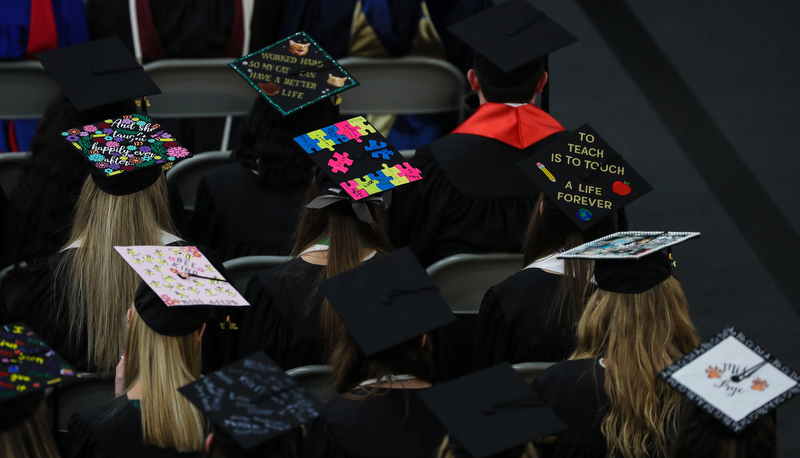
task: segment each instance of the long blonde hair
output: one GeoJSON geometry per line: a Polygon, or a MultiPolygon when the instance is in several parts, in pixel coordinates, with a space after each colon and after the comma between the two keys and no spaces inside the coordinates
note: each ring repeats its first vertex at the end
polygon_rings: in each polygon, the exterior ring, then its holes
{"type": "Polygon", "coordinates": [[[124,342],[124,321],[127,308],[133,302],[135,291],[141,280],[135,272],[113,248],[113,246],[144,245],[161,245],[161,232],[175,233],[169,212],[166,181],[163,175],[153,185],[141,191],[128,195],[119,196],[108,194],[98,188],[90,176],[84,183],[76,208],[75,218],[67,246],[80,242],[80,248],[67,250],[56,271],[56,284],[61,286],[64,300],[60,303],[58,313],[68,315],[70,342],[73,348],[81,348],[81,342],[87,342],[89,370],[105,378],[112,377],[124,342]]]}
{"type": "Polygon", "coordinates": [[[578,324],[578,342],[576,350],[570,359],[604,358],[605,372],[604,389],[609,399],[609,409],[602,423],[602,432],[606,438],[609,455],[633,458],[665,456],[668,441],[675,433],[682,399],[680,394],[658,379],[656,374],[696,347],[700,340],[688,312],[688,306],[681,286],[673,276],[661,283],[642,294],[624,294],[598,290],[592,295],[578,324]]]}
{"type": "Polygon", "coordinates": [[[156,333],[143,322],[133,307],[125,348],[126,353],[124,379],[124,386],[127,393],[138,380],[141,388],[141,408],[143,439],[144,443],[163,448],[175,449],[181,452],[203,451],[204,447],[204,422],[201,413],[176,390],[200,377],[201,365],[201,344],[196,332],[186,336],[176,337],[166,336],[156,333]]]}
{"type": "MultiPolygon", "coordinates": [[[[438,451],[437,458],[455,458],[454,453],[450,449],[450,440],[448,434],[444,439],[438,451]]],[[[538,458],[537,453],[532,443],[528,443],[518,458],[538,458]]]]}
{"type": "Polygon", "coordinates": [[[35,413],[20,424],[9,430],[0,432],[0,456],[7,458],[59,458],[59,452],[52,434],[52,428],[50,423],[46,404],[43,400],[35,413]]]}

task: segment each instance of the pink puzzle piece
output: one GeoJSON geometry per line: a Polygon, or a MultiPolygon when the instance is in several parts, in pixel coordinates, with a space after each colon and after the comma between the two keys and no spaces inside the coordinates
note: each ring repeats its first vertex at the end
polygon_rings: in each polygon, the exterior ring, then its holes
{"type": "Polygon", "coordinates": [[[404,164],[396,164],[395,167],[399,172],[398,175],[404,177],[410,181],[416,181],[422,179],[421,172],[420,170],[413,167],[407,162],[402,163],[404,164]]]}
{"type": "Polygon", "coordinates": [[[348,167],[353,164],[353,160],[349,159],[349,154],[345,152],[346,153],[341,154],[337,152],[334,152],[333,159],[328,160],[328,164],[331,168],[334,173],[338,173],[340,172],[344,173],[348,171],[348,167]]]}
{"type": "Polygon", "coordinates": [[[352,140],[356,140],[358,143],[362,142],[361,137],[366,135],[369,133],[376,133],[377,131],[362,117],[358,117],[334,124],[338,129],[338,134],[345,136],[352,140]]]}
{"type": "Polygon", "coordinates": [[[350,181],[339,183],[342,187],[353,199],[357,200],[368,197],[370,195],[366,190],[362,189],[360,184],[353,180],[348,180],[350,181]]]}

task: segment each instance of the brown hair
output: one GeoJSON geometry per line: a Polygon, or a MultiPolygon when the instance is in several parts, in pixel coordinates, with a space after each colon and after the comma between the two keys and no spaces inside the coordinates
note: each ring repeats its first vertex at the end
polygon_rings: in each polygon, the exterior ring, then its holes
{"type": "MultiPolygon", "coordinates": [[[[438,451],[437,458],[456,458],[453,452],[450,448],[450,438],[448,434],[444,439],[438,451]]],[[[538,458],[537,453],[532,443],[529,443],[524,446],[518,458],[538,458]]],[[[505,452],[501,454],[504,456],[510,456],[510,451],[505,452]]]]}
{"type": "Polygon", "coordinates": [[[577,349],[570,359],[604,358],[605,372],[604,390],[609,400],[609,408],[600,428],[607,441],[609,456],[619,456],[627,458],[662,457],[666,455],[668,441],[675,433],[682,396],[657,378],[657,373],[698,346],[699,338],[688,312],[688,306],[681,286],[673,276],[646,292],[636,294],[616,293],[598,290],[592,295],[578,324],[578,340],[577,349]]]}
{"type": "MultiPolygon", "coordinates": [[[[367,204],[374,221],[371,225],[357,218],[348,202],[342,201],[320,209],[303,208],[295,236],[295,242],[292,256],[299,256],[301,252],[327,236],[329,240],[328,260],[321,273],[320,280],[330,278],[362,264],[363,248],[368,247],[380,254],[389,253],[392,248],[386,232],[386,215],[382,204],[367,204]]],[[[329,343],[345,328],[326,299],[322,298],[320,290],[315,290],[309,297],[310,304],[322,300],[323,304],[320,313],[320,320],[322,335],[329,343]]],[[[307,196],[307,203],[319,195],[316,182],[312,181],[307,196]]]]}
{"type": "Polygon", "coordinates": [[[0,432],[0,456],[7,458],[59,458],[59,452],[51,432],[51,426],[49,420],[46,404],[43,400],[37,411],[23,422],[10,430],[0,432]]]}
{"type": "Polygon", "coordinates": [[[773,413],[760,418],[739,433],[734,433],[718,421],[695,405],[684,406],[679,423],[679,430],[670,447],[670,458],[777,458],[777,437],[773,413]]]}
{"type": "Polygon", "coordinates": [[[164,336],[153,331],[140,317],[135,308],[131,308],[131,318],[125,348],[126,355],[124,377],[124,386],[127,393],[138,380],[141,386],[141,408],[143,443],[163,448],[171,448],[183,452],[202,451],[204,447],[204,421],[200,412],[176,390],[200,377],[201,365],[201,346],[197,332],[181,337],[164,336]]]}
{"type": "Polygon", "coordinates": [[[166,182],[163,175],[152,186],[133,194],[120,196],[108,194],[99,189],[89,177],[85,180],[76,209],[75,219],[67,246],[80,241],[80,247],[66,251],[56,270],[56,284],[61,285],[63,296],[58,313],[68,315],[71,344],[76,349],[87,339],[89,370],[101,377],[112,377],[123,347],[125,314],[129,304],[133,303],[135,291],[141,281],[138,275],[112,247],[117,246],[144,245],[161,245],[161,232],[175,233],[169,213],[166,182]]]}
{"type": "MultiPolygon", "coordinates": [[[[523,251],[523,264],[528,265],[538,259],[551,255],[562,249],[567,250],[614,232],[618,231],[618,214],[614,213],[608,216],[594,226],[584,232],[557,210],[554,210],[545,195],[540,193],[535,205],[527,230],[523,251]]],[[[558,317],[573,323],[577,322],[584,309],[593,274],[594,264],[593,260],[577,259],[564,259],[564,273],[561,277],[547,318],[558,317]]]]}

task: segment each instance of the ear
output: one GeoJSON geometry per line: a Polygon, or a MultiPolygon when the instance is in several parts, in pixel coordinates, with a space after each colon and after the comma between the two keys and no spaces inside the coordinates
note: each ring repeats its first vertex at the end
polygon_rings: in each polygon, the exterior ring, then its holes
{"type": "Polygon", "coordinates": [[[130,308],[128,308],[126,314],[126,326],[129,327],[130,327],[130,322],[132,314],[132,309],[130,308]]]}
{"type": "Polygon", "coordinates": [[[205,451],[208,453],[210,451],[210,447],[213,440],[214,434],[214,432],[210,432],[207,436],[205,440],[205,451]]]}
{"type": "Polygon", "coordinates": [[[538,210],[540,215],[543,214],[544,210],[545,202],[543,199],[540,203],[538,210]]]}
{"type": "Polygon", "coordinates": [[[547,82],[549,77],[548,72],[544,71],[541,76],[537,84],[536,92],[538,93],[542,93],[544,87],[547,82]]]}
{"type": "Polygon", "coordinates": [[[206,323],[203,323],[202,327],[199,329],[197,339],[198,343],[200,341],[203,335],[206,328],[206,323]]]}
{"type": "Polygon", "coordinates": [[[420,345],[424,348],[427,342],[427,334],[423,334],[421,342],[423,343],[420,345]]]}
{"type": "Polygon", "coordinates": [[[476,73],[473,68],[470,68],[467,73],[467,78],[471,88],[476,91],[480,89],[480,86],[476,73]]]}

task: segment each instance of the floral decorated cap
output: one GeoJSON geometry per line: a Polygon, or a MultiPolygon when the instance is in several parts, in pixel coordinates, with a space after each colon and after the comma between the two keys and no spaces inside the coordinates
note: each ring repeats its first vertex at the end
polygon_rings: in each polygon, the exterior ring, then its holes
{"type": "Polygon", "coordinates": [[[145,114],[131,114],[72,128],[60,134],[87,158],[91,165],[91,173],[95,183],[104,192],[115,195],[128,195],[147,188],[159,178],[162,172],[172,167],[175,162],[193,155],[158,124],[145,114]]]}

